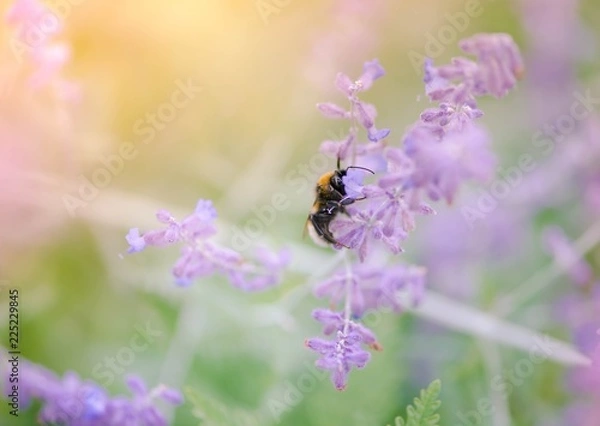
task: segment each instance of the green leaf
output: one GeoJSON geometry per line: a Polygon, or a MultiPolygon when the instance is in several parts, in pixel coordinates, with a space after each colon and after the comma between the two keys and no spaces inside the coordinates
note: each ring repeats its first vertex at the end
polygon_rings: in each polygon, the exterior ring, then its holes
{"type": "Polygon", "coordinates": [[[400,416],[396,417],[395,422],[395,426],[439,426],[440,416],[436,412],[441,405],[441,401],[439,400],[439,396],[441,389],[441,382],[439,379],[434,381],[425,389],[420,391],[420,397],[414,398],[413,405],[409,405],[406,409],[406,421],[400,416]]]}

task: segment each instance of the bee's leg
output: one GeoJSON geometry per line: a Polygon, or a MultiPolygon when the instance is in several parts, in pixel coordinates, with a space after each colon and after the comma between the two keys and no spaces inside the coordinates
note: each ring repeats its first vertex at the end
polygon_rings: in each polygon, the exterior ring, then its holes
{"type": "MultiPolygon", "coordinates": [[[[342,206],[339,201],[327,201],[326,205],[325,205],[324,209],[326,212],[326,214],[330,216],[335,215],[336,212],[339,211],[342,206]]],[[[321,213],[316,213],[316,215],[323,214],[321,213]]]]}
{"type": "Polygon", "coordinates": [[[333,244],[337,243],[335,239],[331,233],[328,228],[330,217],[328,214],[315,213],[310,215],[309,218],[318,236],[322,238],[329,243],[333,244]]]}
{"type": "Polygon", "coordinates": [[[350,197],[346,196],[340,200],[339,203],[340,206],[346,206],[354,203],[357,199],[350,197]]]}
{"type": "Polygon", "coordinates": [[[314,228],[318,235],[326,241],[331,244],[338,245],[346,247],[346,246],[338,242],[333,235],[329,229],[329,224],[331,221],[331,215],[326,213],[317,213],[309,215],[309,218],[314,228]]]}

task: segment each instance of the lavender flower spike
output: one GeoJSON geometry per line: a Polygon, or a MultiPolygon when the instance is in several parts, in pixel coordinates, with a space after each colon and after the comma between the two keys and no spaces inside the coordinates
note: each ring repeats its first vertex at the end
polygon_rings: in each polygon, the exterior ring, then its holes
{"type": "Polygon", "coordinates": [[[459,42],[459,46],[466,52],[477,56],[478,62],[477,72],[474,77],[474,87],[479,95],[488,93],[499,98],[507,94],[515,85],[517,80],[524,75],[525,69],[518,47],[510,35],[502,33],[494,34],[478,34],[459,42]]]}
{"type": "Polygon", "coordinates": [[[377,59],[365,62],[363,72],[358,79],[354,80],[342,73],[337,74],[335,82],[336,88],[347,97],[351,104],[349,111],[336,104],[330,102],[317,104],[317,108],[326,118],[335,119],[345,119],[351,122],[349,134],[345,141],[341,142],[324,141],[320,151],[337,158],[345,159],[357,135],[359,123],[367,132],[367,138],[372,142],[377,142],[386,138],[390,132],[390,128],[378,129],[375,125],[375,120],[377,113],[376,109],[373,105],[363,102],[359,99],[358,94],[371,88],[375,80],[385,75],[385,71],[377,59]]]}
{"type": "MultiPolygon", "coordinates": [[[[148,391],[142,379],[134,376],[128,378],[127,383],[133,395],[133,399],[123,396],[110,397],[104,388],[92,381],[83,381],[75,372],[68,372],[61,378],[44,367],[22,360],[21,364],[19,388],[23,409],[28,407],[32,399],[37,399],[42,403],[38,416],[39,423],[44,425],[57,424],[68,426],[126,426],[130,425],[167,426],[167,421],[154,404],[158,398],[174,405],[179,405],[184,401],[180,392],[162,385],[148,391]]],[[[0,354],[2,365],[7,363],[6,354],[0,354]]],[[[8,384],[8,375],[5,369],[6,376],[2,378],[8,384]]]]}
{"type": "Polygon", "coordinates": [[[321,358],[316,361],[316,367],[331,371],[331,379],[336,389],[341,390],[346,388],[348,375],[352,367],[363,368],[370,359],[370,353],[363,349],[361,345],[368,345],[377,350],[381,349],[372,332],[363,326],[352,321],[343,320],[342,314],[322,309],[313,311],[313,317],[323,324],[325,334],[335,334],[335,340],[327,340],[319,338],[309,339],[305,342],[306,346],[320,354],[321,358]]]}
{"type": "Polygon", "coordinates": [[[226,276],[234,286],[247,291],[259,291],[278,284],[281,280],[283,271],[290,261],[290,253],[285,250],[275,253],[263,248],[255,249],[254,260],[249,260],[236,251],[213,242],[210,238],[216,234],[217,230],[214,223],[217,217],[217,213],[211,201],[200,199],[197,204],[195,211],[190,215],[179,222],[166,210],[157,211],[157,220],[165,225],[162,229],[152,230],[141,235],[138,229],[133,227],[125,237],[130,246],[127,252],[132,253],[139,252],[148,246],[163,247],[180,242],[184,244],[180,256],[173,269],[173,274],[178,285],[188,286],[196,279],[206,277],[218,273],[226,276]]]}

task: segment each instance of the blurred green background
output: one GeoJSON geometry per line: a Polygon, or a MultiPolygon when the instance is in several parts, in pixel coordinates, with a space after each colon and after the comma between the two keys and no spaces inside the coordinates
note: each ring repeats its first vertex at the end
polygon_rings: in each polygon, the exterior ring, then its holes
{"type": "MultiPolygon", "coordinates": [[[[393,128],[389,144],[399,144],[403,132],[429,104],[423,94],[422,76],[410,62],[409,51],[424,54],[427,37],[449,23],[447,15],[465,10],[465,1],[222,1],[160,0],[105,2],[82,0],[65,14],[62,39],[72,45],[73,55],[61,75],[80,89],[78,102],[60,101],[53,92],[30,93],[14,80],[6,80],[0,102],[2,129],[0,168],[0,280],[20,290],[22,356],[60,373],[70,370],[101,383],[107,357],[115,357],[143,327],[152,327],[156,334],[123,370],[143,376],[150,385],[161,382],[187,390],[188,400],[174,411],[173,425],[387,425],[433,379],[442,378],[442,425],[459,424],[456,412],[474,410],[480,398],[489,394],[490,372],[485,353],[492,346],[502,366],[510,368],[523,354],[425,323],[417,317],[385,315],[373,328],[385,350],[376,354],[364,370],[351,372],[348,390],[337,393],[326,376],[312,368],[316,356],[303,346],[304,339],[321,333],[309,312],[325,303],[312,297],[309,287],[325,275],[335,254],[302,239],[302,227],[313,197],[312,183],[335,164],[314,160],[321,140],[344,137],[346,124],[321,118],[314,106],[318,101],[344,102],[331,83],[338,71],[357,77],[364,61],[377,57],[388,73],[364,97],[378,107],[378,126],[393,128]],[[120,257],[128,249],[124,237],[130,227],[155,228],[154,211],[164,207],[180,218],[192,211],[198,198],[213,199],[219,214],[219,239],[227,245],[274,193],[283,193],[290,202],[254,241],[293,249],[294,261],[282,287],[260,294],[242,294],[218,276],[184,289],[176,287],[169,272],[179,253],[176,248],[120,257]],[[66,207],[67,194],[76,198],[84,177],[88,179],[128,142],[135,146],[135,158],[122,161],[105,185],[75,209],[66,207]],[[199,88],[171,119],[154,126],[145,120],[170,101],[178,87],[187,83],[199,88]],[[297,385],[315,370],[310,391],[294,394],[289,388],[297,385]],[[272,414],[274,400],[282,402],[287,396],[290,402],[277,420],[272,414]]],[[[469,301],[485,310],[499,294],[523,281],[548,261],[536,239],[542,224],[558,221],[567,224],[577,208],[567,205],[538,214],[523,237],[528,255],[472,262],[486,272],[469,301]]],[[[535,152],[530,143],[534,127],[528,91],[533,82],[527,78],[504,100],[485,99],[480,102],[501,163],[509,165],[522,153],[535,152]]],[[[515,425],[531,425],[557,415],[569,398],[562,388],[564,368],[546,361],[505,403],[515,425]]],[[[528,43],[519,2],[481,0],[482,11],[458,36],[466,37],[479,32],[509,32],[528,56],[528,43]]],[[[568,339],[566,331],[536,309],[568,289],[566,283],[513,315],[509,320],[568,339]]],[[[583,87],[600,87],[598,51],[583,47],[574,69],[583,87]]],[[[420,263],[423,253],[429,218],[421,218],[399,261],[420,263]]],[[[600,8],[595,0],[582,1],[579,13],[592,46],[599,41],[600,8]]],[[[0,409],[0,424],[35,424],[35,405],[16,420],[0,409]]],[[[10,75],[15,60],[9,47],[10,29],[3,25],[2,38],[7,42],[1,65],[10,75]]],[[[439,65],[460,53],[454,39],[435,60],[439,65]]],[[[111,393],[125,392],[121,370],[106,384],[111,393]]],[[[6,289],[2,289],[1,334],[7,335],[6,289]]],[[[438,217],[461,206],[440,207],[438,217]]],[[[10,3],[2,0],[0,9],[3,13],[10,3]]],[[[481,424],[493,424],[491,415],[481,424]]]]}

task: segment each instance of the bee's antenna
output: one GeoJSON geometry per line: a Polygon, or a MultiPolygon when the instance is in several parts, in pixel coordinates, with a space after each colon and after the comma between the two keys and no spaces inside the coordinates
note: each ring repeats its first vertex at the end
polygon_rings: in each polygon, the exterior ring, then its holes
{"type": "Polygon", "coordinates": [[[340,158],[338,155],[337,160],[337,170],[341,169],[340,168],[340,158]]]}
{"type": "MultiPolygon", "coordinates": [[[[375,172],[368,168],[359,166],[348,166],[347,169],[351,169],[352,168],[364,170],[370,172],[371,174],[375,174],[375,172]]],[[[339,169],[339,166],[338,167],[339,169]]]]}

